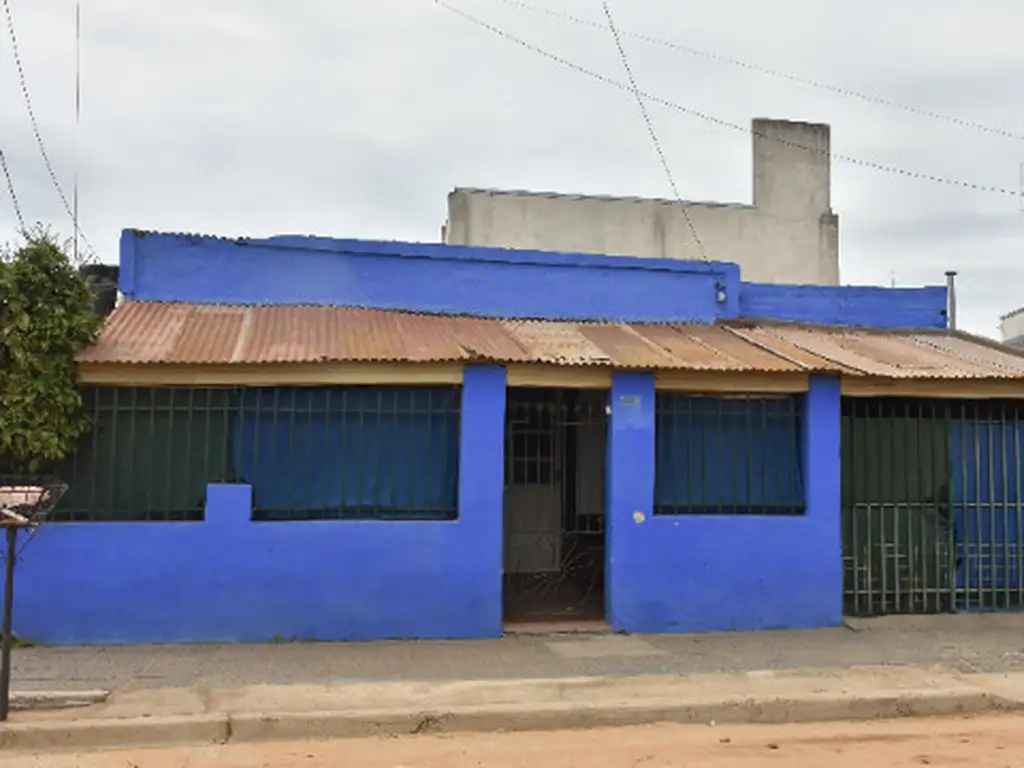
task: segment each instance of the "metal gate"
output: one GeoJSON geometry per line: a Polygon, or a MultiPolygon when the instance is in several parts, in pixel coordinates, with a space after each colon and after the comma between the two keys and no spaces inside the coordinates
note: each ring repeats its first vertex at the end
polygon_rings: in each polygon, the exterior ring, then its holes
{"type": "Polygon", "coordinates": [[[532,620],[597,611],[603,605],[605,444],[606,438],[605,392],[537,389],[509,389],[507,407],[504,518],[504,563],[507,614],[513,619],[532,620]]]}
{"type": "Polygon", "coordinates": [[[893,399],[844,399],[842,417],[842,522],[844,577],[844,611],[849,615],[912,614],[967,610],[1008,610],[1024,606],[1024,569],[1022,565],[1022,498],[1022,407],[1014,402],[893,399]]]}

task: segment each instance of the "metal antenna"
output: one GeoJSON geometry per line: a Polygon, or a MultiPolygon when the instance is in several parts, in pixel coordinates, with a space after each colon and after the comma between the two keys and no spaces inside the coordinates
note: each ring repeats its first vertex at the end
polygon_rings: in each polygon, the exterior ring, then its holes
{"type": "Polygon", "coordinates": [[[76,1],[75,30],[75,105],[76,153],[73,183],[73,220],[74,234],[73,257],[75,265],[79,265],[79,244],[80,240],[79,217],[79,157],[81,102],[81,61],[80,57],[81,41],[81,3],[76,1]]]}

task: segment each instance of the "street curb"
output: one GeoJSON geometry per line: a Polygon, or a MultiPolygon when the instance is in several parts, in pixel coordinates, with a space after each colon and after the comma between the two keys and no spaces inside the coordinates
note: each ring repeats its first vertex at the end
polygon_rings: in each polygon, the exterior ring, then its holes
{"type": "Polygon", "coordinates": [[[8,723],[0,726],[0,750],[38,751],[71,751],[120,747],[134,747],[191,744],[221,744],[229,741],[230,727],[226,714],[211,715],[118,719],[99,719],[70,721],[44,721],[33,723],[8,723]]]}
{"type": "Polygon", "coordinates": [[[771,724],[967,715],[1024,709],[1024,702],[968,687],[951,691],[924,690],[874,696],[817,695],[798,698],[738,698],[709,702],[690,702],[666,699],[658,701],[568,702],[451,707],[429,712],[404,709],[336,711],[329,712],[217,714],[154,718],[57,720],[0,725],[0,749],[34,752],[128,747],[367,737],[388,737],[435,733],[537,731],[635,725],[659,722],[712,725],[750,723],[771,724]]]}

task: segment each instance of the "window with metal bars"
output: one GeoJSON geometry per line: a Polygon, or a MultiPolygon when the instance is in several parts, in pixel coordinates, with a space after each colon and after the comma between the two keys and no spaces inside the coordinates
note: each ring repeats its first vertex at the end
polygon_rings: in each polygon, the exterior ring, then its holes
{"type": "Polygon", "coordinates": [[[337,387],[245,389],[238,392],[238,416],[232,443],[234,462],[241,481],[253,485],[254,521],[343,520],[456,520],[459,446],[460,390],[456,387],[337,387]]]}
{"type": "Polygon", "coordinates": [[[715,397],[659,393],[656,399],[655,515],[797,515],[805,512],[801,441],[801,419],[802,399],[798,396],[760,397],[715,397]]]}
{"type": "Polygon", "coordinates": [[[70,488],[49,519],[58,522],[91,521],[202,521],[208,483],[241,482],[253,485],[255,521],[332,519],[445,520],[456,519],[460,400],[458,387],[222,388],[89,388],[82,395],[94,425],[73,454],[52,469],[70,488]]]}
{"type": "Polygon", "coordinates": [[[197,521],[203,519],[207,484],[234,480],[229,448],[234,409],[231,390],[196,388],[88,388],[82,391],[84,406],[93,423],[90,431],[82,438],[76,451],[53,468],[54,473],[68,484],[68,491],[50,517],[50,521],[197,521]]]}

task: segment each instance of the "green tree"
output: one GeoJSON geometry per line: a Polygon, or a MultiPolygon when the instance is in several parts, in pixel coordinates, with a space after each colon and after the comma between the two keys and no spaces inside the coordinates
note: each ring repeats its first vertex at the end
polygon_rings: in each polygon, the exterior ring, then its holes
{"type": "Polygon", "coordinates": [[[23,234],[20,243],[0,249],[0,465],[11,471],[34,473],[71,452],[89,426],[77,384],[75,356],[97,338],[102,322],[94,312],[92,292],[66,254],[66,249],[48,229],[39,227],[23,234]]]}

